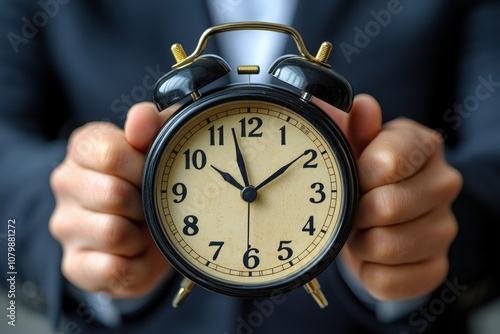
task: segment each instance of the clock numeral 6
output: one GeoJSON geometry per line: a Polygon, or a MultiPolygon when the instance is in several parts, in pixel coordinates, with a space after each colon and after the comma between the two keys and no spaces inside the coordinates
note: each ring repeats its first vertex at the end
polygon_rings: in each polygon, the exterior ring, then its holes
{"type": "Polygon", "coordinates": [[[258,255],[259,251],[257,248],[249,248],[244,254],[243,258],[243,262],[244,266],[248,269],[252,269],[256,268],[259,264],[260,260],[257,255],[249,255],[251,254],[249,253],[254,252],[258,255]]]}
{"type": "Polygon", "coordinates": [[[283,251],[285,251],[286,255],[284,256],[280,254],[278,257],[279,260],[283,261],[287,260],[293,255],[293,251],[291,248],[283,246],[289,244],[293,241],[290,240],[288,241],[281,241],[277,250],[278,252],[283,251]]]}
{"type": "Polygon", "coordinates": [[[191,169],[191,164],[195,169],[199,170],[203,169],[206,165],[207,161],[207,159],[206,155],[204,151],[199,149],[194,151],[192,155],[190,149],[188,149],[183,153],[185,157],[185,169],[191,169]]]}
{"type": "Polygon", "coordinates": [[[196,235],[199,231],[199,227],[197,225],[198,221],[197,217],[193,215],[189,215],[184,218],[184,223],[185,225],[183,229],[182,228],[183,233],[187,236],[192,236],[196,235]]]}

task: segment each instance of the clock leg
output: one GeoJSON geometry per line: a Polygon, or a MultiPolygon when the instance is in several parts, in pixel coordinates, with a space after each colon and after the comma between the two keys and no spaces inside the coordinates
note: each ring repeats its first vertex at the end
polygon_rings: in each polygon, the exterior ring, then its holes
{"type": "Polygon", "coordinates": [[[180,287],[177,293],[172,302],[172,307],[177,308],[184,300],[196,284],[187,278],[185,276],[180,283],[180,287]]]}
{"type": "Polygon", "coordinates": [[[316,301],[320,308],[325,308],[328,304],[328,302],[325,297],[321,290],[320,284],[319,283],[317,279],[315,278],[304,285],[304,287],[308,293],[312,295],[313,299],[316,301]]]}

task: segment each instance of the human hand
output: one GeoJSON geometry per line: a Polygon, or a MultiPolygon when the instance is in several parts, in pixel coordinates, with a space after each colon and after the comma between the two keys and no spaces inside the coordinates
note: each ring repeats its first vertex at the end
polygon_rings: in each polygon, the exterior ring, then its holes
{"type": "Polygon", "coordinates": [[[351,144],[357,163],[360,191],[359,207],[351,234],[340,255],[350,272],[357,277],[371,295],[378,300],[403,300],[417,297],[433,291],[443,282],[448,272],[448,250],[457,233],[457,223],[450,206],[461,189],[462,181],[460,174],[444,161],[442,140],[436,132],[408,119],[396,119],[381,126],[381,108],[371,96],[361,95],[355,98],[351,114],[345,115],[322,103],[317,102],[341,127],[351,144]]]}
{"type": "Polygon", "coordinates": [[[69,281],[83,290],[92,291],[103,291],[114,297],[121,298],[141,296],[152,290],[172,269],[157,248],[148,231],[143,212],[141,196],[141,181],[147,148],[161,126],[172,113],[169,109],[159,114],[152,103],[141,103],[131,108],[128,115],[124,131],[110,123],[100,122],[90,123],[74,131],[69,140],[65,161],[51,174],[51,186],[56,199],[56,206],[49,223],[51,233],[61,244],[63,249],[62,272],[69,281]]]}

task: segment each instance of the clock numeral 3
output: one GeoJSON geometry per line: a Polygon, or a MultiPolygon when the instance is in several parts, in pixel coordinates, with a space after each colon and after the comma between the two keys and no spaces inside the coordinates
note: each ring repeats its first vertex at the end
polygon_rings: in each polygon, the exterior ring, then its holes
{"type": "Polygon", "coordinates": [[[183,233],[187,236],[192,236],[196,235],[199,231],[199,227],[197,225],[198,221],[197,217],[193,215],[189,215],[184,218],[184,223],[185,225],[183,229],[182,228],[183,233]]]}
{"type": "Polygon", "coordinates": [[[320,195],[320,197],[318,200],[312,197],[310,198],[310,202],[316,204],[322,203],[326,198],[326,195],[324,191],[324,186],[322,183],[316,182],[311,185],[311,189],[315,189],[317,188],[319,189],[315,190],[315,193],[320,195]]]}

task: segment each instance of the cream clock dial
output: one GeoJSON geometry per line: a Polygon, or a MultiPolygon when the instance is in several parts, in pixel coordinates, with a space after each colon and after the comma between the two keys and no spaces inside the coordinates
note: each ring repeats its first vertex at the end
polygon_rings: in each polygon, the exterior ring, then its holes
{"type": "Polygon", "coordinates": [[[259,86],[235,87],[220,91],[208,99],[199,99],[176,116],[161,130],[151,149],[144,178],[149,181],[144,190],[148,224],[159,247],[174,266],[184,275],[197,284],[221,293],[243,297],[268,295],[275,289],[290,290],[306,283],[317,275],[334,259],[348,235],[357,196],[354,166],[341,132],[320,110],[284,90],[259,86]]]}

